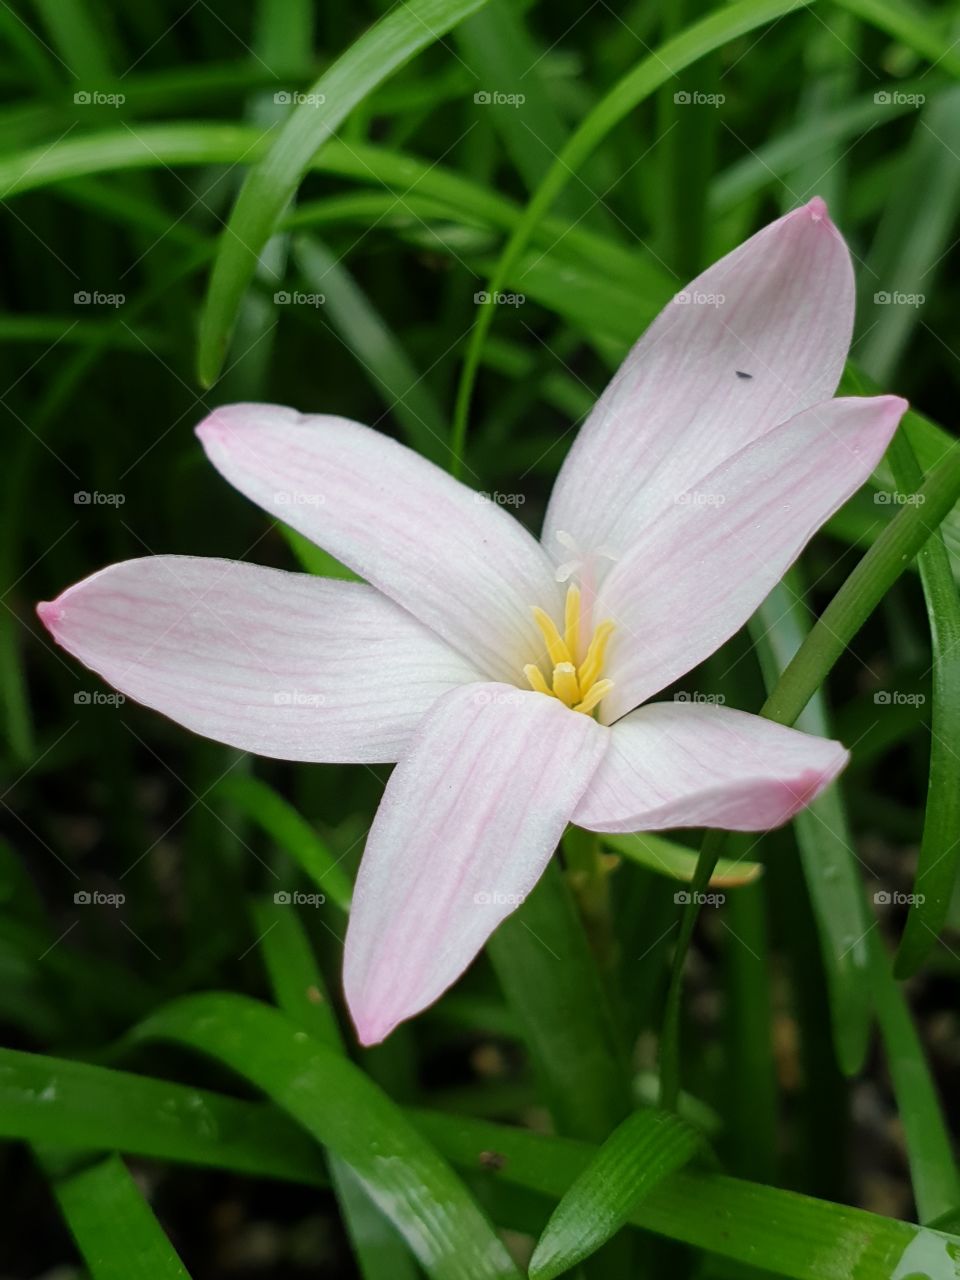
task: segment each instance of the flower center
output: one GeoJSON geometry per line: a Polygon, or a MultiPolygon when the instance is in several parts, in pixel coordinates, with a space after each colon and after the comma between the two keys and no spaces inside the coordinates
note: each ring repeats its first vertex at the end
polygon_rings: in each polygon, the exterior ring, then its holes
{"type": "Polygon", "coordinates": [[[581,592],[577,585],[571,584],[567,591],[564,614],[564,630],[562,635],[553,619],[542,609],[535,606],[532,611],[544,639],[551,669],[549,681],[535,662],[527,665],[522,669],[532,689],[557,698],[574,711],[591,714],[613,686],[613,681],[601,677],[607,646],[614,627],[613,621],[602,621],[593,631],[581,660],[581,592]]]}

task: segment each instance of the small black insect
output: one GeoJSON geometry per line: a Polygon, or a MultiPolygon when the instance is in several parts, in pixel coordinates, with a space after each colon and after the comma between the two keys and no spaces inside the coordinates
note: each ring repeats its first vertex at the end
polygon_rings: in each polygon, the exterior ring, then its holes
{"type": "Polygon", "coordinates": [[[753,375],[744,371],[736,370],[736,376],[741,379],[752,379],[753,375]]]}

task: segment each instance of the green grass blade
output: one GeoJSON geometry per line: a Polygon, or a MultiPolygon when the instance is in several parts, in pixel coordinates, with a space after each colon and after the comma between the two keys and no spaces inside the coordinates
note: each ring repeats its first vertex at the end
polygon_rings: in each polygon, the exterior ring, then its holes
{"type": "Polygon", "coordinates": [[[111,1156],[99,1163],[67,1176],[52,1179],[54,1195],[86,1264],[91,1280],[189,1280],[188,1274],[133,1178],[119,1157],[111,1156]]]}
{"type": "Polygon", "coordinates": [[[911,142],[900,161],[900,177],[886,206],[863,272],[859,311],[865,331],[857,349],[859,363],[869,376],[891,386],[908,342],[923,312],[920,300],[933,292],[938,269],[952,245],[960,202],[960,166],[956,158],[960,150],[960,86],[953,86],[933,97],[918,118],[911,142]],[[920,185],[926,193],[919,205],[914,194],[920,185]]]}
{"type": "Polygon", "coordinates": [[[131,1033],[133,1043],[155,1039],[172,1040],[216,1059],[264,1091],[319,1141],[352,1166],[373,1201],[399,1230],[429,1276],[442,1280],[519,1280],[515,1266],[490,1225],[446,1163],[416,1131],[387,1096],[345,1057],[313,1040],[285,1015],[246,997],[230,994],[205,994],[181,999],[152,1014],[131,1033]]]}
{"type": "Polygon", "coordinates": [[[298,236],[293,243],[294,260],[310,290],[323,295],[325,302],[317,314],[320,321],[330,325],[367,374],[374,390],[400,424],[410,445],[430,460],[439,461],[445,456],[447,448],[445,419],[439,405],[398,340],[338,258],[317,238],[298,236]]]}
{"type": "Polygon", "coordinates": [[[322,1158],[314,1143],[280,1111],[271,1106],[245,1102],[176,1083],[60,1058],[0,1048],[0,1137],[53,1147],[96,1151],[113,1149],[132,1155],[226,1169],[239,1173],[318,1185],[325,1183],[322,1158]]]}
{"type": "MultiPolygon", "coordinates": [[[[872,1011],[870,970],[866,938],[871,924],[866,912],[853,843],[837,784],[826,790],[794,819],[804,875],[815,918],[830,1005],[834,1048],[839,1068],[849,1077],[861,1069],[868,1047],[872,1011]]],[[[767,688],[772,690],[809,632],[805,588],[796,566],[764,601],[750,625],[767,688]]],[[[797,728],[821,737],[832,737],[822,694],[818,691],[796,721],[797,728]]]]}
{"type": "Polygon", "coordinates": [[[924,58],[955,76],[960,76],[960,58],[951,40],[945,38],[930,19],[912,3],[906,3],[902,0],[833,0],[836,4],[914,50],[924,58]]]}
{"type": "Polygon", "coordinates": [[[630,1109],[628,1069],[594,958],[563,874],[553,861],[520,908],[504,921],[486,945],[507,1000],[518,1019],[549,1106],[562,1132],[597,1140],[605,1138],[630,1109]]]}
{"type": "MultiPolygon", "coordinates": [[[[279,1007],[320,1043],[343,1054],[344,1046],[322,977],[301,920],[295,910],[261,898],[253,904],[252,913],[261,951],[270,977],[271,986],[279,1007]]],[[[329,1159],[331,1178],[349,1236],[364,1280],[415,1280],[419,1273],[401,1237],[372,1201],[359,1178],[341,1158],[331,1154],[329,1159]]]]}
{"type": "Polygon", "coordinates": [[[688,1162],[702,1145],[702,1136],[684,1121],[669,1113],[648,1111],[632,1114],[610,1135],[560,1201],[541,1236],[529,1266],[530,1280],[552,1280],[595,1252],[628,1221],[633,1210],[667,1177],[688,1162]]]}
{"type": "MultiPolygon", "coordinates": [[[[631,1224],[722,1256],[796,1280],[929,1280],[955,1280],[960,1273],[960,1238],[839,1204],[720,1175],[686,1169],[671,1174],[630,1213],[631,1224]]],[[[489,1178],[559,1198],[589,1164],[596,1148],[566,1138],[553,1138],[494,1123],[419,1111],[412,1113],[418,1127],[455,1165],[476,1169],[480,1152],[491,1152],[503,1157],[489,1178]]]]}
{"type": "Polygon", "coordinates": [[[779,723],[792,724],[818,689],[853,637],[960,498],[960,450],[953,450],[929,476],[918,491],[923,499],[900,510],[856,567],[818,619],[760,712],[779,723]]]}
{"type": "Polygon", "coordinates": [[[286,852],[292,857],[305,873],[341,910],[348,911],[352,892],[350,881],[329,848],[314,829],[291,804],[265,783],[257,778],[233,772],[219,782],[212,794],[236,807],[246,817],[258,825],[286,852]]]}
{"type": "MultiPolygon", "coordinates": [[[[639,832],[620,835],[603,833],[600,840],[608,849],[670,879],[688,883],[692,880],[697,862],[697,851],[686,847],[652,832],[639,832]]],[[[739,858],[720,858],[709,882],[712,887],[733,887],[753,882],[764,872],[763,864],[739,858]]]]}
{"type": "Polygon", "coordinates": [[[960,1208],[960,1177],[953,1154],[950,1136],[920,1040],[902,991],[891,974],[889,957],[877,931],[871,931],[869,941],[873,994],[899,1113],[903,1125],[912,1185],[920,1222],[929,1225],[960,1208]]]}
{"type": "Polygon", "coordinates": [[[299,104],[283,126],[267,155],[248,174],[220,242],[201,318],[197,371],[202,384],[211,385],[220,372],[241,299],[252,278],[260,252],[270,238],[317,150],[334,132],[353,108],[387,77],[482,6],[485,0],[414,0],[392,10],[362,36],[311,86],[307,100],[299,104]]]}
{"type": "MultiPolygon", "coordinates": [[[[530,201],[522,219],[504,249],[485,289],[491,297],[499,292],[529,241],[534,227],[549,210],[560,193],[595,148],[624,117],[679,72],[731,40],[803,6],[806,0],[741,0],[712,13],[660,47],[624,77],[601,100],[570,138],[530,201]]],[[[493,318],[494,306],[481,307],[473,328],[458,389],[452,436],[452,451],[455,459],[454,474],[458,474],[463,463],[469,407],[483,344],[493,318]]]]}
{"type": "MultiPolygon", "coordinates": [[[[917,556],[929,620],[932,651],[932,684],[929,779],[920,856],[914,883],[915,901],[911,904],[894,969],[898,978],[916,974],[936,943],[945,923],[960,867],[960,598],[943,537],[936,529],[917,556]]],[[[916,493],[923,477],[906,435],[899,431],[887,454],[900,493],[916,493]]]]}

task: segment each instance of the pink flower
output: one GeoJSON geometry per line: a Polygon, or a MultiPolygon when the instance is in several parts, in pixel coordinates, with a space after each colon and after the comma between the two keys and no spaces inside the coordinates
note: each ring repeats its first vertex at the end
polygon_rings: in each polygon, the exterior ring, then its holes
{"type": "Polygon", "coordinates": [[[819,198],[760,231],[674,298],[634,348],[584,424],[554,488],[540,544],[513,517],[394,440],[344,419],[249,403],[217,409],[197,429],[210,460],[236,488],[356,570],[365,584],[328,580],[228,561],[164,555],[111,565],[38,609],[56,640],[120,691],[208,737],[263,755],[309,762],[398,762],[370,831],[353,901],[345,952],[344,989],[361,1040],[370,1045],[438,998],[536,883],[568,822],[607,833],[695,825],[759,831],[785,822],[823,789],[847,762],[843,747],[720,705],[647,701],[705,658],[742,626],[823,522],[861,486],[882,455],[907,405],[897,397],[833,399],[853,330],[854,286],[849,254],[819,198]]]}

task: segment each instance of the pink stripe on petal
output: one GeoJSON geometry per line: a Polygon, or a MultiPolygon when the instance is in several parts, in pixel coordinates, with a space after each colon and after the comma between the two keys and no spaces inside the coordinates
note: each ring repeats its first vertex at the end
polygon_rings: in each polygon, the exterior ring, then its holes
{"type": "Polygon", "coordinates": [[[368,585],[322,579],[233,561],[175,556],[159,556],[114,564],[68,589],[56,601],[39,605],[38,614],[58,643],[125,695],[159,711],[193,731],[247,751],[283,759],[334,762],[393,762],[400,757],[424,713],[443,692],[478,678],[474,669],[429,630],[368,585]]]}
{"type": "Polygon", "coordinates": [[[483,684],[455,690],[443,697],[426,717],[412,747],[391,776],[369,837],[355,888],[344,957],[344,983],[348,1004],[362,1043],[380,1042],[396,1025],[431,1004],[462,973],[497,926],[536,884],[606,747],[607,731],[587,716],[570,711],[556,699],[501,684],[483,684]]]}
{"type": "Polygon", "coordinates": [[[854,309],[854,282],[849,253],[819,197],[761,230],[678,293],[635,345],[583,426],[557,480],[545,520],[544,545],[553,556],[567,558],[554,539],[557,530],[567,531],[586,554],[607,545],[619,556],[627,554],[641,529],[669,505],[675,494],[688,489],[750,441],[835,393],[851,339],[854,309]]]}
{"type": "Polygon", "coordinates": [[[576,824],[595,831],[622,832],[701,826],[744,831],[762,831],[782,825],[818,795],[846,765],[849,755],[840,743],[812,736],[747,713],[721,706],[686,703],[655,703],[637,709],[610,729],[610,746],[572,818],[576,824]]]}
{"type": "Polygon", "coordinates": [[[379,432],[338,417],[300,414],[291,409],[270,405],[240,404],[217,409],[196,430],[213,465],[242,493],[337,557],[452,644],[492,678],[521,679],[522,667],[541,646],[529,607],[558,608],[560,594],[549,559],[532,535],[501,506],[466,487],[416,453],[379,432]]]}

